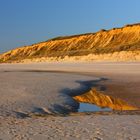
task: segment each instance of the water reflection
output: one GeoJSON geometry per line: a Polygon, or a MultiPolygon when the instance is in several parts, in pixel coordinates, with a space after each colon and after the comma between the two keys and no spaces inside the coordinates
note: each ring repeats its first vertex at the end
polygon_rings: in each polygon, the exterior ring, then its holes
{"type": "MultiPolygon", "coordinates": [[[[81,103],[85,103],[94,104],[102,108],[106,108],[106,107],[111,109],[114,110],[138,110],[138,108],[131,105],[130,105],[126,102],[121,99],[112,97],[104,94],[100,92],[95,89],[91,89],[90,91],[84,94],[72,97],[78,102],[81,103]]],[[[92,107],[94,106],[92,105],[91,105],[92,107]]],[[[85,106],[87,106],[86,104],[85,106]]]]}

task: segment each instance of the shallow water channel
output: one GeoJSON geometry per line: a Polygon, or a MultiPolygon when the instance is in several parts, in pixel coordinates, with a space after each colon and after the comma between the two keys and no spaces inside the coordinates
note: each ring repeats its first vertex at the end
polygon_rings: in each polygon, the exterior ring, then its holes
{"type": "Polygon", "coordinates": [[[78,103],[80,104],[79,107],[78,112],[89,112],[102,111],[112,111],[112,109],[108,108],[102,108],[96,105],[87,103],[78,103]]]}

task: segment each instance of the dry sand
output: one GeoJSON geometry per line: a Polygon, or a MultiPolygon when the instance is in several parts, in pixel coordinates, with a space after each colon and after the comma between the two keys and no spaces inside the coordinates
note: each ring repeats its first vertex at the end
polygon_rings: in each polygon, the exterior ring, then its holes
{"type": "Polygon", "coordinates": [[[140,126],[140,116],[136,115],[124,115],[122,116],[118,115],[104,116],[92,115],[84,116],[86,115],[82,116],[78,116],[60,117],[40,117],[36,118],[16,119],[0,119],[0,138],[4,140],[22,140],[20,139],[27,140],[139,140],[140,138],[140,132],[139,134],[140,126]]]}
{"type": "Polygon", "coordinates": [[[140,139],[139,128],[140,130],[140,117],[138,114],[134,115],[97,115],[93,114],[89,115],[59,116],[48,116],[47,113],[56,113],[54,114],[66,113],[77,110],[79,105],[77,102],[72,99],[69,95],[83,92],[94,86],[101,90],[105,90],[106,94],[121,98],[134,105],[140,107],[139,103],[140,95],[140,89],[139,85],[140,81],[140,62],[131,62],[115,63],[108,62],[100,63],[66,63],[56,63],[11,64],[1,64],[0,67],[0,133],[0,139],[6,140],[15,139],[44,139],[42,140],[51,139],[71,139],[69,140],[78,139],[93,139],[98,140],[102,139],[109,140],[140,139]],[[39,115],[45,113],[45,116],[40,117],[39,115]]]}

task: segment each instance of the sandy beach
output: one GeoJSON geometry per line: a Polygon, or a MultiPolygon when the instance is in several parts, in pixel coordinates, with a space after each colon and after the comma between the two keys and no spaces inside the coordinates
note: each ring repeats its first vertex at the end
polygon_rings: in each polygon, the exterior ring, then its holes
{"type": "Polygon", "coordinates": [[[135,113],[135,115],[131,115],[129,112],[124,115],[113,114],[104,114],[100,115],[94,114],[87,115],[86,113],[80,114],[76,113],[79,107],[79,103],[74,100],[72,96],[84,93],[94,87],[100,91],[103,91],[106,95],[121,99],[125,101],[129,104],[138,108],[140,108],[139,102],[140,96],[140,77],[140,62],[97,62],[93,63],[89,62],[53,62],[49,63],[14,64],[0,64],[0,139],[9,139],[44,139],[82,139],[109,140],[140,139],[139,129],[140,127],[140,118],[139,113],[135,113]],[[74,115],[67,115],[72,112],[75,112],[74,115]]]}

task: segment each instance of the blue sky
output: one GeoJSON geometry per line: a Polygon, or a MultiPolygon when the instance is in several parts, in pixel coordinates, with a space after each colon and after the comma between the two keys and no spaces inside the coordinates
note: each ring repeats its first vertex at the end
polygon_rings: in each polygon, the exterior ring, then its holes
{"type": "Polygon", "coordinates": [[[0,0],[0,53],[8,50],[14,48],[26,45],[29,45],[37,42],[44,41],[51,38],[58,36],[67,35],[77,34],[91,32],[95,32],[101,29],[109,29],[115,27],[120,27],[126,24],[136,23],[140,22],[140,0],[0,0]]]}

